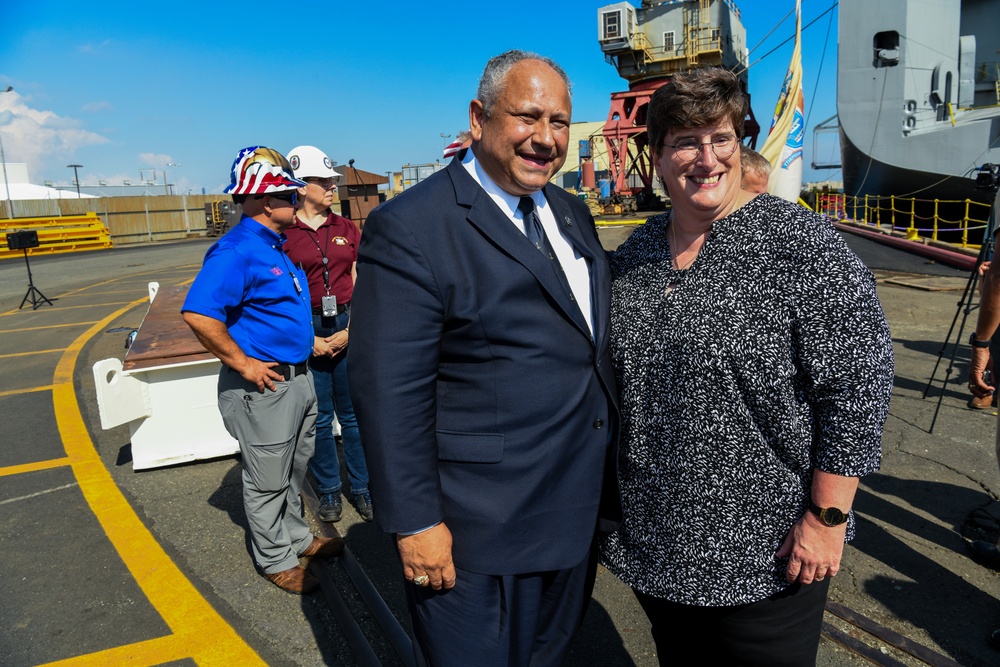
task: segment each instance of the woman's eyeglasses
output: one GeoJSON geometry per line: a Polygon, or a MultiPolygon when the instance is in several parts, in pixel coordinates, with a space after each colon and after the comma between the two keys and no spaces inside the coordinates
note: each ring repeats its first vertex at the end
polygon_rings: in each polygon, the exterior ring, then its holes
{"type": "Polygon", "coordinates": [[[716,138],[709,142],[699,142],[693,139],[683,139],[672,145],[664,143],[664,147],[672,148],[677,156],[683,160],[694,160],[700,155],[703,146],[710,146],[718,159],[727,159],[734,154],[739,144],[737,138],[732,135],[725,135],[716,138]]]}
{"type": "Polygon", "coordinates": [[[335,178],[305,178],[306,182],[316,185],[325,190],[334,190],[337,186],[335,178]]]}

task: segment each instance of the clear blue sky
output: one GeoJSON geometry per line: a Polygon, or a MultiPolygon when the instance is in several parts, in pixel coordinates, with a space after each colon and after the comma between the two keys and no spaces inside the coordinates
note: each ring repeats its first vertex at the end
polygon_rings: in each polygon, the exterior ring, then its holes
{"type": "MultiPolygon", "coordinates": [[[[467,127],[467,109],[486,59],[509,48],[533,50],[559,61],[573,81],[574,121],[605,121],[611,94],[628,86],[604,60],[597,41],[597,9],[611,3],[598,0],[508,0],[502,3],[437,2],[233,3],[206,2],[193,4],[47,1],[0,3],[0,89],[13,86],[14,92],[0,94],[0,129],[7,162],[27,162],[32,182],[72,183],[71,163],[82,164],[81,184],[137,182],[141,173],[162,182],[164,168],[178,191],[221,192],[237,149],[257,143],[285,152],[299,144],[316,144],[341,165],[354,158],[356,167],[380,174],[439,159],[445,138],[467,127]]],[[[754,110],[766,133],[793,46],[794,16],[779,22],[794,9],[794,0],[738,0],[751,49],[750,85],[754,110]]],[[[837,17],[836,0],[802,0],[803,26],[822,15],[803,35],[804,91],[807,117],[805,180],[840,179],[839,171],[811,171],[813,126],[835,114],[837,17]]],[[[821,160],[839,161],[834,144],[820,149],[821,160]]]]}

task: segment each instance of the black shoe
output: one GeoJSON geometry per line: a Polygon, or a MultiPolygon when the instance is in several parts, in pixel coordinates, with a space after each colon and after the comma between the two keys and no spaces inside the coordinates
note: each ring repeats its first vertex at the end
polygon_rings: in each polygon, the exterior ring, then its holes
{"type": "Polygon", "coordinates": [[[973,540],[967,544],[974,560],[981,564],[996,570],[1000,570],[1000,552],[996,544],[980,540],[973,540]]]}
{"type": "Polygon", "coordinates": [[[373,521],[373,510],[369,493],[367,491],[359,494],[354,494],[354,504],[358,513],[364,521],[369,522],[373,521]]]}
{"type": "Polygon", "coordinates": [[[342,515],[342,503],[339,491],[335,493],[321,494],[320,499],[320,505],[318,514],[320,519],[325,522],[336,522],[340,520],[342,515]]]}
{"type": "Polygon", "coordinates": [[[989,641],[990,646],[995,649],[1000,650],[1000,628],[991,633],[989,641]]]}

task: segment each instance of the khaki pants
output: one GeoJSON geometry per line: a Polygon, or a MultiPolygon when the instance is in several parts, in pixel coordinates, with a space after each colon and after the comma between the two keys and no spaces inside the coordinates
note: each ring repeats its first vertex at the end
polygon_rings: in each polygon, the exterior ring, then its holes
{"type": "Polygon", "coordinates": [[[300,494],[308,464],[315,447],[316,398],[311,372],[284,382],[275,382],[276,390],[260,392],[255,385],[246,381],[237,373],[223,366],[219,376],[218,391],[219,409],[228,432],[239,441],[243,466],[243,499],[250,532],[254,560],[266,575],[298,566],[298,555],[308,547],[312,539],[311,531],[303,518],[300,494]]]}

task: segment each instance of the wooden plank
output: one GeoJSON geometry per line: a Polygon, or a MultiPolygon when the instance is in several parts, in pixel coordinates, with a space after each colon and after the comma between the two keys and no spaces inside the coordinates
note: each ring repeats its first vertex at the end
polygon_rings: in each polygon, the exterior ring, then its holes
{"type": "Polygon", "coordinates": [[[161,287],[141,324],[134,342],[126,354],[123,364],[123,370],[131,371],[172,364],[205,360],[214,358],[197,339],[182,318],[180,311],[188,290],[188,286],[161,287]]]}

